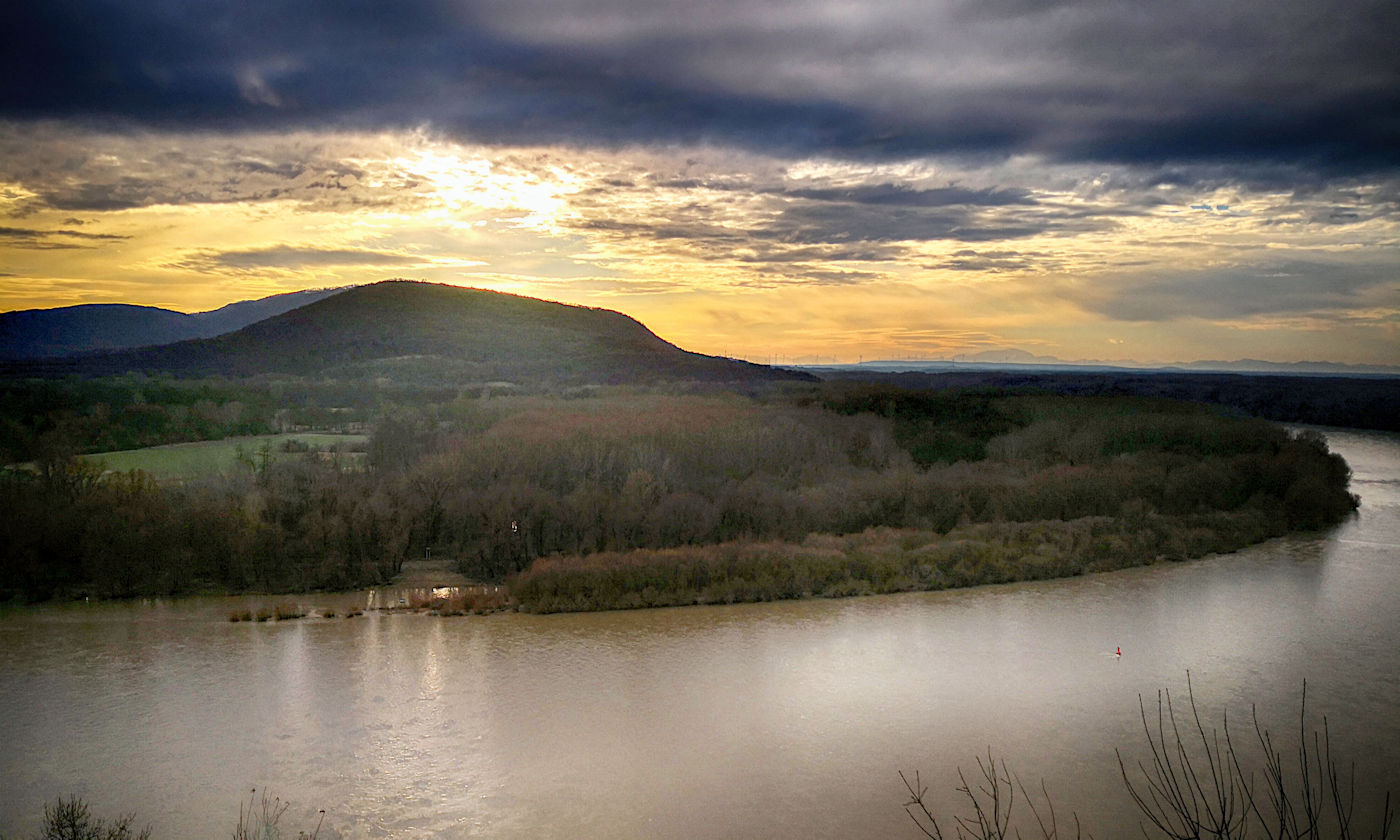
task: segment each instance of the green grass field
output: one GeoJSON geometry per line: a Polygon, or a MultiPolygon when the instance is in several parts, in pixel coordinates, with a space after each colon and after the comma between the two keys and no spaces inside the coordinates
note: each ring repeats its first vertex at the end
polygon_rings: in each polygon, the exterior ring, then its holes
{"type": "MultiPolygon", "coordinates": [[[[147,472],[158,480],[184,480],[220,474],[236,465],[240,454],[257,462],[265,444],[272,459],[294,457],[299,454],[281,451],[287,441],[295,441],[324,450],[338,446],[363,448],[368,436],[312,433],[286,433],[159,446],[142,449],[93,454],[82,456],[85,460],[102,463],[107,470],[122,472],[137,469],[147,472]]],[[[350,454],[350,458],[359,458],[360,454],[350,454]]]]}

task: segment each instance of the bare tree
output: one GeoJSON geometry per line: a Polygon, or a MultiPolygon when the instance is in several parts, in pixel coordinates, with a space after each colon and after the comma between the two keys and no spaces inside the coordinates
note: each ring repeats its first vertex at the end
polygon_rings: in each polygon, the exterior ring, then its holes
{"type": "Polygon", "coordinates": [[[1229,729],[1228,715],[1223,715],[1221,728],[1207,730],[1199,715],[1188,672],[1188,709],[1178,717],[1168,690],[1159,692],[1156,725],[1152,727],[1140,696],[1140,712],[1151,758],[1137,763],[1139,779],[1135,783],[1122,756],[1118,753],[1120,772],[1129,793],[1144,817],[1162,836],[1174,840],[1244,840],[1258,836],[1275,840],[1346,840],[1389,837],[1395,821],[1388,791],[1384,796],[1374,832],[1363,835],[1355,824],[1355,765],[1351,763],[1345,777],[1333,750],[1325,716],[1321,731],[1308,729],[1305,682],[1300,706],[1298,742],[1293,760],[1288,761],[1252,707],[1253,729],[1261,753],[1262,769],[1246,770],[1248,758],[1236,745],[1229,729]]]}
{"type": "MultiPolygon", "coordinates": [[[[998,765],[989,748],[986,761],[977,758],[980,779],[974,789],[960,767],[958,773],[960,784],[957,790],[971,808],[970,816],[954,816],[952,826],[956,840],[1004,840],[1023,837],[1018,829],[1013,828],[1012,815],[1019,789],[1039,833],[1042,840],[1062,840],[1053,803],[1043,782],[1041,786],[1044,813],[1019,779],[1010,772],[1004,760],[998,765]]],[[[923,786],[917,770],[913,782],[901,771],[900,776],[910,796],[904,807],[913,822],[928,840],[945,840],[945,835],[927,799],[927,787],[923,786]]],[[[1075,839],[1082,836],[1077,815],[1073,815],[1075,839]]]]}
{"type": "MultiPolygon", "coordinates": [[[[1139,696],[1139,711],[1149,755],[1131,764],[1116,750],[1121,778],[1144,822],[1140,824],[1144,837],[1171,840],[1381,840],[1392,837],[1396,819],[1389,792],[1384,793],[1372,823],[1357,819],[1355,764],[1343,765],[1334,753],[1326,716],[1319,728],[1309,728],[1304,682],[1296,747],[1282,747],[1260,721],[1257,708],[1252,708],[1252,722],[1259,755],[1235,743],[1226,713],[1218,730],[1203,723],[1188,671],[1186,708],[1175,705],[1169,690],[1158,691],[1156,719],[1149,717],[1145,700],[1139,696]]],[[[910,796],[903,807],[927,840],[1004,840],[1023,837],[1014,816],[1018,790],[1034,824],[1029,835],[1047,840],[1058,840],[1061,836],[1053,803],[1043,782],[1040,787],[1041,806],[1003,761],[997,763],[990,752],[976,761],[981,778],[973,786],[959,767],[957,789],[972,812],[940,824],[917,771],[912,782],[902,771],[900,776],[910,796]]],[[[1084,835],[1077,815],[1073,816],[1074,837],[1084,835]]]]}

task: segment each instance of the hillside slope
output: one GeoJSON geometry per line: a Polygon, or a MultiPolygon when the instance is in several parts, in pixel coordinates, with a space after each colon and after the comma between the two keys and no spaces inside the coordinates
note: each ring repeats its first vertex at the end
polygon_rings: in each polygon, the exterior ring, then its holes
{"type": "Polygon", "coordinates": [[[212,311],[188,314],[156,307],[121,304],[87,304],[46,309],[34,309],[0,313],[0,360],[57,358],[69,355],[166,344],[185,340],[217,336],[313,302],[337,293],[341,289],[322,289],[289,293],[233,303],[212,311]]]}
{"type": "Polygon", "coordinates": [[[746,381],[802,377],[806,375],[683,351],[659,338],[634,319],[614,311],[573,306],[495,292],[409,281],[387,281],[350,290],[216,338],[50,362],[23,370],[11,365],[10,373],[102,375],[137,371],[185,376],[250,376],[262,374],[382,376],[403,380],[625,383],[664,380],[746,381]]]}
{"type": "Polygon", "coordinates": [[[120,304],[91,304],[51,309],[24,310],[0,314],[0,359],[30,359],[58,357],[76,353],[126,348],[150,344],[162,344],[194,337],[195,324],[189,315],[161,308],[120,304]]]}

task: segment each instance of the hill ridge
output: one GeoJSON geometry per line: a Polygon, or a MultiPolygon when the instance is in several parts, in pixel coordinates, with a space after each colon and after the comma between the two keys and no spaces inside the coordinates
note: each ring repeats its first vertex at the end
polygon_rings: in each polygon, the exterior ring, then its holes
{"type": "Polygon", "coordinates": [[[635,318],[615,310],[558,303],[520,295],[434,283],[394,279],[352,288],[217,337],[67,359],[2,366],[8,375],[107,375],[135,371],[183,376],[255,376],[264,374],[385,377],[416,380],[619,384],[668,380],[749,381],[810,377],[804,374],[690,352],[663,340],[635,318]]]}
{"type": "Polygon", "coordinates": [[[346,286],[298,291],[233,302],[209,311],[186,313],[160,307],[123,303],[83,304],[59,307],[26,309],[0,313],[0,360],[50,359],[73,355],[162,345],[185,340],[214,337],[343,291],[346,286]]]}

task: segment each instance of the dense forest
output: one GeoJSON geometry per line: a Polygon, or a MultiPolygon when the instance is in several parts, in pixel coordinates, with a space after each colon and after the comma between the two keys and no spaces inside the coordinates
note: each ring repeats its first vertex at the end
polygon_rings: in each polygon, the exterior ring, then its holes
{"type": "MultiPolygon", "coordinates": [[[[546,386],[506,382],[446,382],[429,375],[405,375],[406,369],[440,367],[436,362],[401,358],[392,364],[371,365],[353,376],[317,377],[180,378],[136,373],[97,378],[0,378],[0,465],[32,461],[64,452],[75,454],[101,453],[175,443],[298,430],[358,431],[402,405],[447,414],[455,402],[494,394],[576,396],[602,393],[597,386],[546,386]]],[[[936,399],[935,394],[996,393],[1107,397],[1147,397],[1191,402],[1282,422],[1400,431],[1400,379],[1206,374],[1040,374],[980,373],[834,375],[828,388],[874,383],[893,393],[926,395],[918,399],[936,399]]],[[[735,391],[753,396],[795,387],[793,383],[695,383],[651,386],[651,391],[708,395],[735,391]]],[[[942,425],[928,434],[949,433],[942,425]]]]}
{"type": "Polygon", "coordinates": [[[377,385],[354,382],[253,379],[237,380],[208,379],[186,380],[130,374],[98,379],[0,379],[0,463],[27,462],[69,454],[99,453],[294,429],[346,430],[362,428],[381,406],[399,399],[433,402],[455,399],[458,389],[404,389],[385,383],[377,385]]]}
{"type": "Polygon", "coordinates": [[[1249,415],[1282,422],[1400,431],[1400,377],[1372,375],[1323,375],[1185,372],[1176,370],[1048,371],[984,369],[936,372],[889,373],[842,370],[822,372],[828,379],[878,382],[913,390],[930,390],[984,388],[1079,396],[1131,396],[1163,398],[1221,406],[1249,415]]]}
{"type": "MultiPolygon", "coordinates": [[[[78,458],[69,427],[53,423],[28,467],[1,475],[0,598],[120,596],[225,590],[286,591],[385,583],[409,557],[448,557],[473,579],[508,582],[521,609],[547,610],[744,600],[932,588],[1075,573],[1233,549],[1293,529],[1319,528],[1352,511],[1347,467],[1314,432],[1291,434],[1274,425],[1184,403],[1131,397],[1070,397],[977,390],[916,391],[866,383],[784,384],[745,395],[702,389],[582,389],[550,395],[459,392],[449,399],[358,407],[365,395],[337,394],[341,411],[370,422],[368,456],[354,461],[331,453],[246,461],[217,477],[160,485],[141,472],[111,473],[78,458]]],[[[238,422],[224,391],[146,384],[142,392],[162,400],[191,399],[185,418],[212,416],[238,422]]],[[[251,418],[276,409],[269,398],[236,400],[251,418]]]]}

